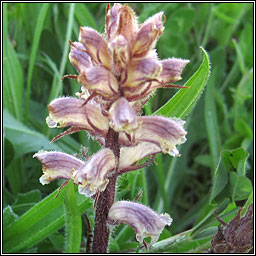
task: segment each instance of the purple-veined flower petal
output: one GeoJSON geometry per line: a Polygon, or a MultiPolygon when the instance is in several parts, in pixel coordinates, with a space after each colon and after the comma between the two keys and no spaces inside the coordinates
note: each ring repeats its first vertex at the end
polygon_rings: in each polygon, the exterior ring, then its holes
{"type": "Polygon", "coordinates": [[[76,69],[79,73],[83,72],[84,71],[88,68],[92,66],[91,58],[86,52],[85,53],[86,49],[82,43],[78,42],[74,42],[73,44],[72,42],[71,49],[69,55],[69,59],[71,63],[76,69]],[[83,50],[85,51],[80,51],[83,50]]]}
{"type": "Polygon", "coordinates": [[[180,119],[176,118],[168,118],[160,116],[143,116],[138,118],[139,122],[141,122],[141,126],[135,133],[135,142],[150,142],[160,147],[163,153],[167,153],[173,156],[180,156],[176,146],[185,142],[186,140],[185,135],[188,133],[184,129],[185,122],[180,119]]]}
{"type": "Polygon", "coordinates": [[[120,15],[120,10],[122,6],[122,5],[118,3],[114,3],[113,7],[108,10],[107,9],[106,18],[105,32],[107,36],[108,41],[109,40],[112,40],[113,37],[116,36],[117,31],[119,23],[120,15]]]}
{"type": "Polygon", "coordinates": [[[117,35],[109,45],[110,52],[112,53],[113,65],[114,65],[113,69],[116,75],[121,75],[121,73],[126,71],[129,60],[129,54],[128,43],[124,36],[120,35],[117,35]]]}
{"type": "Polygon", "coordinates": [[[81,169],[84,164],[84,162],[68,154],[62,153],[63,152],[47,151],[40,151],[32,156],[38,158],[41,162],[43,167],[42,168],[44,174],[40,177],[40,181],[43,185],[47,184],[56,179],[64,178],[65,179],[69,179],[72,177],[72,173],[76,170],[81,169]]]}
{"type": "Polygon", "coordinates": [[[125,131],[123,132],[131,133],[138,128],[139,124],[137,120],[137,117],[135,112],[127,100],[123,97],[117,100],[117,101],[113,103],[109,111],[110,125],[115,131],[120,132],[125,131]]]}
{"type": "Polygon", "coordinates": [[[162,72],[161,72],[159,80],[161,80],[165,83],[172,83],[177,81],[181,79],[181,74],[184,68],[189,62],[189,60],[180,59],[176,58],[168,58],[170,59],[163,60],[161,61],[162,67],[162,72]]]}
{"type": "Polygon", "coordinates": [[[82,168],[73,172],[73,179],[76,184],[78,184],[78,189],[80,194],[83,194],[89,197],[93,195],[98,192],[104,191],[109,181],[108,179],[108,175],[115,167],[115,157],[113,153],[110,149],[105,148],[99,151],[90,158],[82,168]]]}
{"type": "Polygon", "coordinates": [[[58,98],[54,100],[50,103],[48,107],[49,111],[49,115],[46,120],[47,123],[50,128],[61,127],[65,127],[69,126],[78,127],[104,135],[107,131],[109,127],[108,122],[108,118],[102,115],[100,107],[97,105],[89,102],[84,106],[84,100],[82,100],[70,97],[61,97],[63,98],[58,98]]]}
{"type": "Polygon", "coordinates": [[[83,44],[86,49],[88,53],[95,63],[100,63],[102,64],[109,69],[111,69],[111,59],[109,53],[107,44],[105,40],[102,35],[101,35],[95,30],[89,27],[80,27],[79,41],[83,44]]]}
{"type": "Polygon", "coordinates": [[[161,151],[161,149],[156,145],[152,143],[146,142],[141,142],[137,145],[128,147],[121,147],[120,151],[119,168],[121,170],[133,165],[139,161],[140,160],[148,156],[153,154],[160,153],[161,151]]]}
{"type": "Polygon", "coordinates": [[[118,83],[114,75],[108,70],[103,67],[99,66],[95,66],[88,69],[84,72],[83,72],[78,76],[77,81],[82,84],[85,88],[92,92],[95,92],[101,95],[103,98],[108,99],[115,99],[118,95],[118,83]]]}
{"type": "Polygon", "coordinates": [[[148,52],[154,48],[157,41],[157,40],[162,33],[164,29],[162,18],[163,16],[163,12],[159,12],[145,21],[140,27],[134,44],[132,49],[133,57],[138,58],[145,57],[148,52]]]}
{"type": "Polygon", "coordinates": [[[128,77],[127,81],[122,87],[133,92],[136,91],[142,91],[143,89],[143,83],[151,80],[157,78],[160,74],[162,70],[162,66],[160,60],[159,62],[156,58],[148,57],[147,58],[143,58],[134,60],[130,63],[128,71],[128,77]]]}
{"type": "Polygon", "coordinates": [[[136,233],[136,239],[142,244],[144,237],[151,237],[151,244],[157,241],[164,228],[166,225],[170,226],[172,222],[172,218],[167,214],[158,214],[151,209],[141,204],[133,202],[125,201],[118,201],[113,204],[110,209],[108,215],[108,220],[109,224],[113,224],[114,225],[119,223],[123,223],[127,224],[133,228],[136,233]]]}
{"type": "Polygon", "coordinates": [[[124,36],[129,43],[132,41],[138,28],[137,25],[137,20],[136,16],[134,12],[128,5],[124,4],[120,9],[119,12],[119,21],[117,33],[124,36]]]}

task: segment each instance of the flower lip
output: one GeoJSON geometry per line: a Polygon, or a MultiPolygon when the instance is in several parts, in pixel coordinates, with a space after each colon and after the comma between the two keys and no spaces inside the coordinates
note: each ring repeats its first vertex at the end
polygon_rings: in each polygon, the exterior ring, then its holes
{"type": "Polygon", "coordinates": [[[179,156],[179,153],[175,145],[183,144],[186,140],[185,136],[187,133],[183,127],[185,122],[180,119],[176,118],[168,118],[160,116],[143,116],[138,118],[139,122],[141,122],[141,128],[136,131],[135,136],[135,141],[140,142],[149,142],[159,146],[159,147],[163,153],[168,153],[172,156],[179,156]]]}
{"type": "Polygon", "coordinates": [[[35,157],[39,159],[42,164],[43,168],[42,167],[44,174],[40,177],[40,181],[43,185],[47,184],[56,179],[62,178],[66,179],[70,179],[73,171],[81,168],[84,164],[84,162],[68,154],[60,152],[52,151],[39,151],[39,152],[33,155],[33,157],[35,157]]]}
{"type": "Polygon", "coordinates": [[[133,202],[125,201],[118,201],[113,204],[110,209],[108,215],[108,220],[109,224],[115,224],[124,223],[129,225],[135,230],[136,234],[136,238],[141,244],[144,238],[150,236],[151,238],[151,244],[157,241],[162,231],[166,225],[170,226],[172,222],[172,218],[167,214],[160,214],[160,215],[156,213],[151,209],[141,204],[133,202]]]}
{"type": "Polygon", "coordinates": [[[74,127],[81,127],[81,129],[89,131],[97,134],[103,136],[106,134],[109,127],[109,122],[107,117],[103,116],[99,105],[88,102],[84,107],[84,100],[78,99],[71,97],[62,97],[53,100],[48,107],[49,111],[49,115],[46,120],[47,123],[50,128],[71,126],[74,127]]]}

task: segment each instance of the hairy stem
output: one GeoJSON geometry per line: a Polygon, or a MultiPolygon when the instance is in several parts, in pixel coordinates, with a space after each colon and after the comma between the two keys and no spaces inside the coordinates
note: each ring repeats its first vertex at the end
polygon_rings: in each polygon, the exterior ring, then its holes
{"type": "MultiPolygon", "coordinates": [[[[107,225],[107,221],[108,213],[110,208],[114,202],[115,192],[115,188],[117,173],[118,170],[116,170],[115,174],[109,178],[109,182],[106,188],[100,195],[97,203],[96,210],[95,222],[94,233],[94,237],[92,251],[94,253],[105,253],[107,252],[109,237],[109,229],[107,225]]],[[[110,128],[107,135],[106,140],[106,144],[105,146],[111,149],[115,155],[118,163],[120,151],[120,147],[118,141],[118,136],[119,134],[110,128]]],[[[117,166],[116,168],[118,168],[118,164],[117,166]]]]}

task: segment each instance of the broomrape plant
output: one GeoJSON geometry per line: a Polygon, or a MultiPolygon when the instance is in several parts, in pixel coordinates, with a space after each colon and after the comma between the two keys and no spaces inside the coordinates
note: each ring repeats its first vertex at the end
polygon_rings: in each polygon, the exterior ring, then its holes
{"type": "Polygon", "coordinates": [[[84,161],[65,153],[52,151],[40,151],[33,156],[42,162],[43,173],[39,181],[44,185],[56,179],[72,180],[78,187],[79,193],[94,199],[96,211],[92,248],[92,253],[103,253],[107,252],[109,236],[109,226],[121,223],[129,224],[136,233],[136,238],[140,243],[144,243],[144,237],[151,237],[151,244],[155,242],[166,225],[171,226],[172,218],[167,214],[158,214],[149,208],[139,203],[128,201],[115,201],[116,180],[122,174],[142,168],[152,163],[156,154],[163,153],[175,157],[180,155],[176,146],[185,142],[187,133],[184,128],[185,122],[178,118],[169,118],[161,116],[141,116],[143,107],[148,101],[157,88],[184,88],[184,87],[172,84],[181,79],[181,72],[189,61],[176,58],[159,60],[155,47],[157,41],[163,32],[165,17],[162,11],[147,19],[143,24],[138,24],[136,15],[128,5],[122,5],[117,3],[111,8],[107,4],[105,31],[102,35],[90,27],[81,27],[78,42],[70,42],[71,48],[69,55],[70,61],[77,71],[79,75],[67,75],[63,77],[75,79],[81,84],[81,92],[76,93],[77,98],[71,97],[63,97],[55,99],[48,105],[49,113],[46,122],[50,128],[71,127],[53,139],[55,141],[66,135],[81,131],[86,131],[101,144],[102,149],[84,161]],[[142,159],[146,159],[143,164],[138,164],[142,159]]]}

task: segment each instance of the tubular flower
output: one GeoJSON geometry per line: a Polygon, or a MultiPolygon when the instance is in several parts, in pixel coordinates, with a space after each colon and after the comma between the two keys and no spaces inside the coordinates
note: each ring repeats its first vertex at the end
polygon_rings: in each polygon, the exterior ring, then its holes
{"type": "Polygon", "coordinates": [[[97,153],[90,158],[86,163],[74,157],[64,153],[60,152],[52,152],[40,151],[32,156],[38,158],[42,162],[44,175],[40,177],[40,181],[42,185],[47,184],[56,179],[62,178],[67,180],[72,179],[74,183],[78,185],[79,192],[87,196],[93,196],[97,192],[103,191],[108,183],[108,174],[114,169],[115,165],[115,158],[111,150],[107,149],[102,149],[97,153]]]}
{"type": "MultiPolygon", "coordinates": [[[[62,97],[52,100],[48,106],[49,116],[45,119],[50,128],[70,128],[54,138],[52,142],[66,135],[80,131],[85,131],[98,140],[103,148],[98,152],[88,158],[86,162],[64,153],[39,151],[34,156],[42,162],[43,174],[39,181],[44,185],[58,178],[71,179],[78,187],[78,191],[82,194],[89,197],[104,191],[108,191],[107,186],[111,184],[110,179],[126,172],[140,168],[152,162],[155,155],[161,152],[173,156],[180,156],[177,146],[185,142],[187,133],[184,128],[185,122],[175,117],[171,118],[159,116],[141,116],[142,108],[157,88],[183,88],[172,84],[181,79],[181,73],[189,61],[177,58],[159,59],[155,47],[157,41],[163,32],[165,18],[163,12],[159,12],[139,25],[135,14],[129,6],[116,3],[111,9],[108,4],[106,14],[105,32],[101,34],[89,27],[81,27],[78,42],[70,42],[69,60],[79,74],[75,75],[67,75],[63,77],[75,79],[81,84],[81,92],[76,93],[77,98],[73,97],[62,97]],[[149,156],[150,160],[141,165],[137,165],[139,161],[149,156]]],[[[143,205],[130,202],[122,201],[113,204],[109,212],[109,222],[122,222],[131,225],[136,232],[136,237],[141,243],[144,237],[151,236],[153,242],[157,240],[165,225],[171,225],[172,219],[167,215],[159,215],[143,205]]]]}
{"type": "Polygon", "coordinates": [[[115,225],[121,223],[127,224],[133,228],[136,233],[136,239],[142,244],[144,237],[151,237],[151,244],[157,241],[164,228],[166,225],[170,226],[172,222],[172,219],[167,213],[159,215],[149,208],[142,204],[126,201],[118,201],[113,204],[110,209],[108,215],[108,220],[109,224],[115,225]]]}

